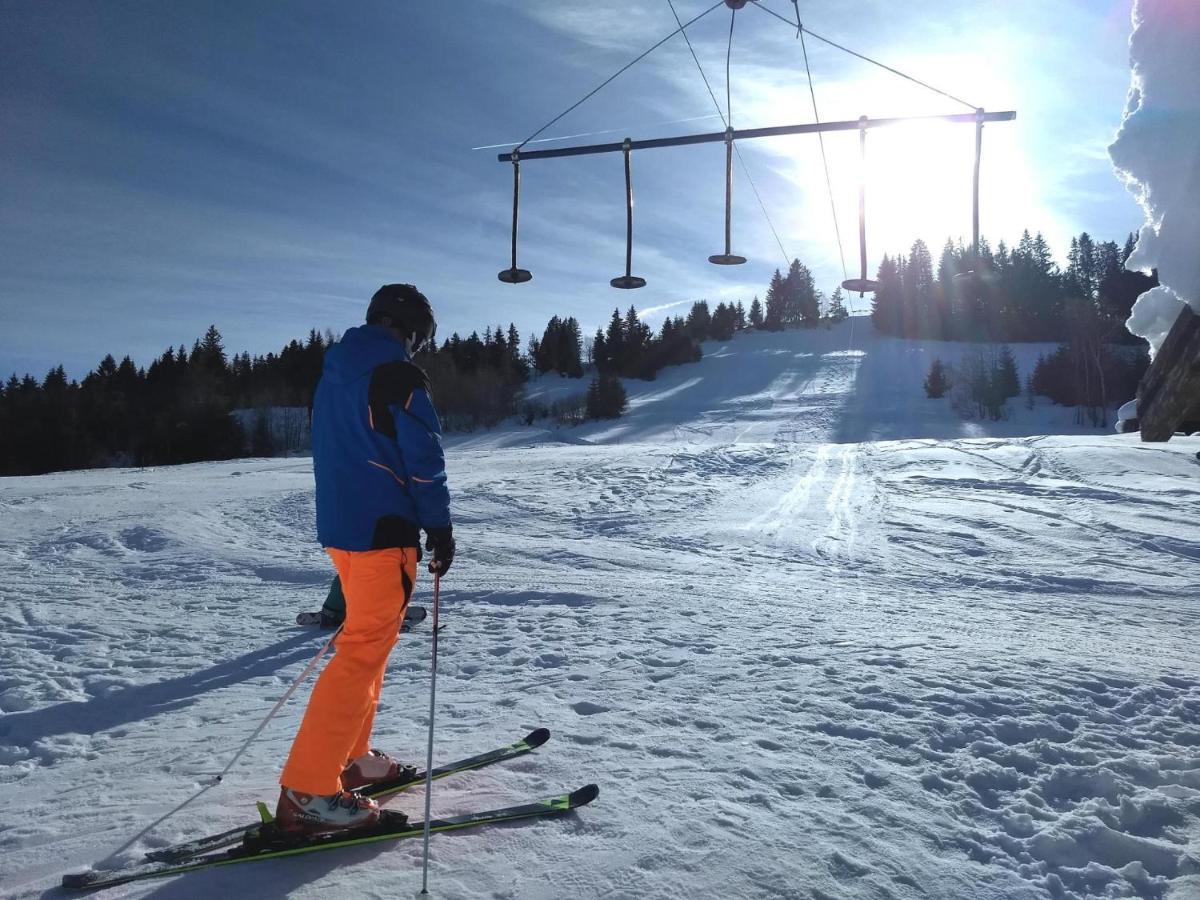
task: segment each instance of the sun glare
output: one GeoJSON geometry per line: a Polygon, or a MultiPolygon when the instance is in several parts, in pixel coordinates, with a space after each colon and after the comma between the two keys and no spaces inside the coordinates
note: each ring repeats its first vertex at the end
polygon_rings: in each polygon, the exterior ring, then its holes
{"type": "MultiPolygon", "coordinates": [[[[882,256],[908,252],[915,240],[923,239],[936,259],[947,238],[969,247],[972,239],[972,197],[976,131],[972,125],[929,121],[869,129],[864,164],[856,131],[825,134],[825,152],[842,241],[840,254],[834,233],[820,147],[814,135],[764,142],[764,149],[787,160],[783,170],[794,190],[784,229],[803,244],[802,252],[820,267],[839,267],[842,254],[851,277],[858,276],[858,190],[865,178],[868,274],[874,276],[882,256]]],[[[1024,227],[1054,229],[1027,163],[1020,119],[1012,123],[992,123],[984,127],[980,195],[981,235],[994,246],[1002,239],[1013,244],[1024,227]]],[[[970,112],[967,107],[917,89],[884,73],[873,72],[854,78],[820,83],[822,121],[935,115],[970,112]]],[[[907,64],[955,86],[956,91],[971,99],[1006,97],[1013,93],[990,68],[952,54],[930,55],[907,64]]],[[[755,115],[764,120],[778,118],[778,109],[810,110],[807,90],[776,84],[760,87],[753,99],[755,115]]]]}
{"type": "Polygon", "coordinates": [[[917,237],[937,246],[947,237],[969,241],[971,233],[972,184],[974,132],[970,126],[923,123],[878,129],[870,132],[865,170],[866,188],[866,214],[873,245],[877,253],[907,249],[917,237]]]}

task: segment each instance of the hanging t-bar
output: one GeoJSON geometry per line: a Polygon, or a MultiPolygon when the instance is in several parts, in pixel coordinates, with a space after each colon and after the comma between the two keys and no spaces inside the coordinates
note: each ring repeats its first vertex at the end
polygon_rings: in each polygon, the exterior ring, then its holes
{"type": "Polygon", "coordinates": [[[729,128],[725,133],[726,154],[725,175],[725,235],[724,253],[709,255],[709,262],[718,265],[738,265],[743,264],[747,261],[745,257],[732,253],[731,248],[732,181],[733,129],[729,128]]]}
{"type": "Polygon", "coordinates": [[[972,233],[971,268],[955,275],[952,280],[973,297],[980,297],[984,287],[984,273],[980,255],[980,174],[982,147],[983,125],[986,120],[984,111],[980,108],[976,115],[976,131],[973,182],[972,207],[972,233]]]}
{"type": "Polygon", "coordinates": [[[858,125],[860,134],[860,164],[862,168],[860,175],[858,212],[860,263],[860,278],[843,280],[841,287],[847,290],[858,292],[861,298],[867,292],[875,292],[879,287],[878,282],[867,277],[866,221],[865,217],[866,199],[866,135],[870,122],[865,116],[860,118],[858,125]]]}
{"type": "MultiPolygon", "coordinates": [[[[859,119],[835,122],[734,130],[730,136],[734,140],[740,140],[801,134],[858,130],[861,126],[859,119]]],[[[625,142],[617,142],[526,151],[515,151],[498,154],[498,161],[507,162],[620,152],[624,150],[625,142]]],[[[870,119],[867,124],[868,129],[918,122],[936,122],[965,123],[1013,121],[1016,117],[1015,110],[980,114],[972,113],[945,115],[870,119]]],[[[632,141],[629,147],[634,150],[723,142],[727,140],[727,131],[632,141]]]]}
{"type": "Polygon", "coordinates": [[[631,273],[632,243],[632,197],[630,155],[633,150],[722,142],[726,144],[725,177],[725,244],[723,253],[710,256],[708,261],[721,265],[735,265],[745,263],[747,259],[731,251],[732,179],[733,141],[743,139],[855,130],[859,131],[864,170],[859,193],[859,226],[860,278],[844,280],[841,287],[861,294],[875,291],[880,285],[867,277],[865,210],[865,149],[866,133],[869,129],[916,122],[968,123],[976,126],[975,174],[973,200],[973,254],[977,267],[966,276],[978,284],[979,222],[979,164],[983,124],[990,122],[1013,121],[1016,117],[1016,111],[988,112],[978,108],[974,113],[945,115],[872,119],[861,117],[857,120],[737,130],[729,126],[725,131],[636,141],[627,138],[619,143],[592,144],[531,151],[514,150],[497,155],[500,162],[512,162],[514,175],[511,266],[498,274],[499,281],[516,285],[531,280],[531,272],[517,267],[517,233],[519,206],[520,162],[526,160],[622,152],[625,158],[627,228],[626,273],[609,281],[614,288],[631,289],[645,286],[645,280],[631,273]]]}
{"type": "Polygon", "coordinates": [[[513,165],[513,201],[511,247],[511,263],[510,268],[499,272],[497,277],[502,282],[510,284],[518,284],[527,282],[532,279],[532,274],[527,270],[517,267],[517,237],[519,206],[520,174],[520,163],[518,155],[515,151],[508,155],[513,165]]]}
{"type": "Polygon", "coordinates": [[[625,272],[623,276],[619,276],[610,280],[610,285],[615,288],[624,289],[636,289],[646,286],[645,279],[631,275],[633,235],[633,197],[631,175],[631,153],[630,148],[631,140],[627,138],[624,142],[625,201],[627,218],[627,235],[625,272]]]}

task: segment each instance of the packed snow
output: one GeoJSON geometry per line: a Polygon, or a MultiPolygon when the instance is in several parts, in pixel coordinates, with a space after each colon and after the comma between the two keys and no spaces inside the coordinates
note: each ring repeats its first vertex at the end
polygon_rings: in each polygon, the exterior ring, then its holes
{"type": "MultiPolygon", "coordinates": [[[[561,818],[433,837],[430,882],[435,896],[449,898],[1009,898],[1200,898],[1200,684],[1196,648],[1200,587],[1200,438],[1142,445],[1135,436],[1093,432],[1044,436],[1062,410],[1016,406],[1008,422],[963,422],[919,389],[931,356],[957,347],[870,337],[861,321],[834,329],[741,337],[650,383],[632,383],[629,418],[577,428],[509,428],[451,439],[448,451],[460,555],[444,586],[435,759],[486,750],[544,724],[554,737],[532,757],[437,783],[434,814],[450,814],[542,797],[595,780],[602,788],[595,804],[561,818]]],[[[296,613],[320,606],[332,570],[314,541],[311,461],[300,457],[0,479],[0,893],[8,897],[56,896],[62,874],[254,819],[253,800],[274,801],[276,777],[304,705],[301,690],[220,784],[205,788],[324,642],[324,634],[292,625],[296,613]]],[[[420,886],[421,844],[415,840],[218,869],[110,889],[106,897],[413,896],[420,886]]],[[[405,634],[393,655],[378,721],[377,744],[419,762],[425,749],[430,630],[405,634]]],[[[390,804],[419,817],[424,800],[418,787],[390,804]]],[[[414,602],[431,601],[426,580],[414,602]]]]}
{"type": "Polygon", "coordinates": [[[1147,338],[1156,353],[1186,302],[1200,313],[1200,172],[1200,5],[1192,0],[1137,0],[1133,10],[1134,30],[1131,40],[1132,81],[1126,110],[1117,139],[1109,149],[1115,167],[1145,211],[1146,219],[1127,267],[1148,272],[1157,268],[1161,285],[1141,295],[1127,324],[1131,332],[1147,338]]]}

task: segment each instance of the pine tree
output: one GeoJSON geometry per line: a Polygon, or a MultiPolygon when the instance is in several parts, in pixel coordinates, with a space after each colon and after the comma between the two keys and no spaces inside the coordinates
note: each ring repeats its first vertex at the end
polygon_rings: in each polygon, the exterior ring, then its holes
{"type": "Polygon", "coordinates": [[[1021,384],[1014,356],[1009,346],[1005,345],[1001,347],[996,374],[998,395],[1004,400],[1021,395],[1021,384]]]}
{"type": "Polygon", "coordinates": [[[568,377],[575,378],[583,377],[582,351],[582,335],[578,320],[570,316],[563,324],[559,346],[560,372],[568,377]]]}
{"type": "Polygon", "coordinates": [[[560,353],[561,335],[563,324],[561,319],[556,315],[549,320],[543,332],[542,338],[537,344],[536,352],[532,352],[534,366],[539,373],[546,373],[552,371],[562,371],[560,353]]]}
{"type": "Polygon", "coordinates": [[[586,415],[588,419],[611,419],[620,417],[628,406],[627,395],[619,377],[611,374],[598,374],[591,382],[586,394],[586,415]]]}
{"type": "Polygon", "coordinates": [[[904,312],[904,328],[903,335],[910,338],[924,335],[939,336],[934,334],[932,308],[934,280],[932,257],[924,241],[918,238],[912,245],[902,277],[904,312]]]}
{"type": "Polygon", "coordinates": [[[607,371],[609,367],[609,361],[607,353],[607,347],[603,329],[598,328],[596,333],[592,341],[590,354],[592,362],[599,371],[607,371]]]}
{"type": "Polygon", "coordinates": [[[876,275],[879,286],[872,299],[872,321],[875,328],[882,333],[900,336],[902,329],[902,295],[903,289],[898,264],[889,255],[884,255],[876,275]]]}
{"type": "Polygon", "coordinates": [[[749,311],[748,322],[750,327],[756,329],[762,329],[764,322],[764,318],[763,307],[756,294],[753,298],[749,311]]]}
{"type": "Polygon", "coordinates": [[[523,383],[528,380],[530,370],[529,361],[521,352],[520,335],[514,324],[510,323],[507,336],[508,356],[507,364],[513,380],[523,383]]]}
{"type": "Polygon", "coordinates": [[[843,292],[839,285],[834,291],[831,297],[828,310],[828,317],[831,322],[836,323],[845,320],[849,315],[843,301],[843,292]]]}
{"type": "Polygon", "coordinates": [[[619,309],[614,310],[605,334],[607,358],[614,368],[620,365],[624,355],[625,338],[624,325],[619,309]]]}
{"type": "MultiPolygon", "coordinates": [[[[1097,248],[1089,233],[1084,232],[1078,237],[1077,248],[1078,279],[1084,297],[1094,297],[1099,282],[1097,248]]],[[[1048,270],[1052,264],[1048,248],[1039,232],[1034,248],[1035,260],[1048,263],[1043,267],[1048,270]]]]}
{"type": "Polygon", "coordinates": [[[731,339],[736,328],[737,316],[735,308],[722,302],[718,304],[712,315],[709,331],[712,340],[726,341],[731,339]]]}
{"type": "Polygon", "coordinates": [[[793,259],[789,267],[788,273],[783,282],[783,291],[784,297],[782,319],[784,327],[814,326],[819,318],[819,298],[811,271],[797,259],[793,259]]]}
{"type": "Polygon", "coordinates": [[[947,239],[939,259],[937,275],[937,282],[949,289],[954,277],[960,271],[959,254],[952,241],[947,239]]]}
{"type": "MultiPolygon", "coordinates": [[[[535,371],[542,374],[549,370],[545,366],[545,358],[542,349],[541,343],[535,336],[531,335],[529,340],[528,351],[528,356],[535,371]]],[[[454,354],[454,340],[458,337],[455,334],[450,341],[450,345],[446,350],[453,356],[454,354]]]]}
{"type": "Polygon", "coordinates": [[[202,341],[198,342],[193,352],[193,363],[199,365],[214,374],[223,374],[227,362],[222,337],[215,325],[210,325],[202,341]]]}
{"type": "Polygon", "coordinates": [[[693,303],[686,321],[686,327],[692,338],[698,341],[709,339],[712,319],[707,302],[703,300],[693,303]]]}
{"type": "Polygon", "coordinates": [[[633,377],[640,376],[644,368],[646,357],[652,341],[652,334],[648,326],[641,321],[634,306],[631,305],[626,314],[623,324],[623,331],[625,342],[624,352],[621,367],[621,374],[633,377]]]}
{"type": "Polygon", "coordinates": [[[786,304],[787,300],[784,279],[779,270],[776,269],[770,282],[766,295],[763,327],[769,331],[781,331],[785,326],[786,304]]]}
{"type": "Polygon", "coordinates": [[[933,399],[942,398],[951,386],[945,367],[939,357],[934,359],[924,383],[924,388],[927,397],[933,399]]]}

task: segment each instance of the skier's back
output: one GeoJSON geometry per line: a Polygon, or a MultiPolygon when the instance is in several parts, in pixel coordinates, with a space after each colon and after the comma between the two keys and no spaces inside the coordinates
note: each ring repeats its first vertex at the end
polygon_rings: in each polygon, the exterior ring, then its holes
{"type": "Polygon", "coordinates": [[[433,557],[430,570],[444,575],[454,558],[454,544],[439,423],[424,373],[410,361],[415,350],[435,337],[436,323],[428,300],[410,284],[383,286],[371,300],[366,325],[351,329],[328,351],[313,407],[313,462],[315,474],[318,539],[335,564],[346,599],[346,617],[335,655],[317,681],[281,777],[281,794],[276,817],[280,829],[298,832],[317,832],[367,825],[379,818],[378,804],[353,790],[396,775],[401,764],[368,745],[388,656],[398,634],[415,581],[422,528],[433,557]]]}

